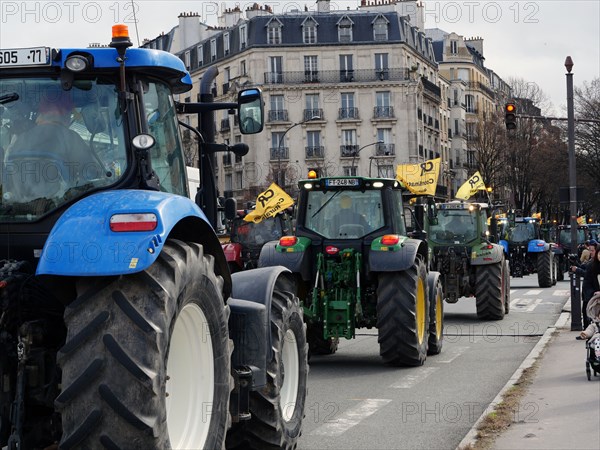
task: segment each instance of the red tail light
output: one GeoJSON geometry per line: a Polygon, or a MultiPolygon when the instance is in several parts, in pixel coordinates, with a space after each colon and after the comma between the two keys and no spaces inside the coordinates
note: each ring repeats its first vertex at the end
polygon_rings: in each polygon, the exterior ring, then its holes
{"type": "Polygon", "coordinates": [[[293,246],[298,242],[297,237],[293,236],[282,236],[284,237],[280,238],[279,245],[285,247],[289,247],[293,246]]]}
{"type": "Polygon", "coordinates": [[[154,230],[157,226],[157,218],[155,214],[151,213],[132,213],[128,214],[116,214],[110,217],[110,229],[114,232],[126,232],[149,231],[154,230]]]}
{"type": "Polygon", "coordinates": [[[398,235],[384,235],[381,240],[382,245],[394,245],[398,244],[400,239],[398,235]]]}

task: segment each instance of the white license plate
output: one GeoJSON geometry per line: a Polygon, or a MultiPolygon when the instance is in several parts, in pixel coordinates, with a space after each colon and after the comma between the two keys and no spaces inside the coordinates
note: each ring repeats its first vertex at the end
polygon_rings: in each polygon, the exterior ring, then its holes
{"type": "Polygon", "coordinates": [[[34,66],[50,65],[50,49],[47,47],[36,47],[34,48],[6,49],[0,50],[0,67],[11,67],[34,66]]]}
{"type": "Polygon", "coordinates": [[[358,186],[359,184],[359,180],[357,179],[330,179],[326,180],[326,182],[327,187],[350,186],[358,186]]]}

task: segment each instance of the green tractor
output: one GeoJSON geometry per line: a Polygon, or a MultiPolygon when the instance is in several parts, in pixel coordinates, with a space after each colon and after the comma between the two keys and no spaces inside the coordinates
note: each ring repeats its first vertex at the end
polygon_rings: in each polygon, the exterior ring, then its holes
{"type": "Polygon", "coordinates": [[[258,267],[281,265],[292,271],[296,278],[298,296],[303,301],[304,318],[307,323],[307,337],[311,354],[330,354],[335,352],[339,338],[353,339],[357,328],[377,328],[381,357],[386,365],[422,366],[428,354],[437,354],[442,350],[443,330],[443,294],[439,273],[428,271],[428,245],[417,232],[407,237],[402,197],[403,187],[397,180],[356,177],[309,178],[299,182],[300,191],[297,208],[296,236],[284,236],[277,242],[268,243],[262,248],[258,267]]]}
{"type": "Polygon", "coordinates": [[[428,214],[425,223],[428,242],[432,252],[431,267],[440,272],[446,301],[450,303],[456,303],[460,297],[475,297],[477,318],[487,320],[501,320],[509,312],[510,296],[510,270],[501,245],[490,242],[487,222],[489,209],[487,204],[452,201],[454,202],[436,204],[436,214],[428,214]]]}

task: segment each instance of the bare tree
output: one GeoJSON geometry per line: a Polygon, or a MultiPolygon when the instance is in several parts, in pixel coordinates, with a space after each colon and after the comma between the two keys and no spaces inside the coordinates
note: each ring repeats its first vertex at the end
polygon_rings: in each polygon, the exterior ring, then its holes
{"type": "MultiPolygon", "coordinates": [[[[592,180],[596,187],[600,186],[600,122],[590,123],[576,122],[575,138],[576,148],[579,170],[592,180]]],[[[582,86],[574,89],[574,102],[575,116],[580,119],[589,119],[600,120],[600,78],[596,78],[590,83],[584,82],[582,86]]],[[[600,192],[600,187],[595,190],[600,192]]]]}
{"type": "Polygon", "coordinates": [[[487,186],[492,186],[496,189],[502,188],[505,181],[504,173],[505,167],[505,159],[506,139],[504,128],[503,120],[498,112],[485,115],[477,124],[474,136],[468,140],[467,147],[469,151],[474,151],[479,171],[487,186]]]}

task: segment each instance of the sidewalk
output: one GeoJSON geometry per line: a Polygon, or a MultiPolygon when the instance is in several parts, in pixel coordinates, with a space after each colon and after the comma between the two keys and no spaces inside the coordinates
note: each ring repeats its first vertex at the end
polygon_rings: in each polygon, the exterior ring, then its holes
{"type": "Polygon", "coordinates": [[[594,377],[588,382],[585,367],[586,351],[584,342],[575,339],[579,332],[570,330],[570,314],[564,314],[556,325],[556,333],[547,345],[532,384],[521,401],[512,426],[497,438],[492,448],[497,450],[528,449],[578,449],[600,449],[600,376],[594,377]]]}

